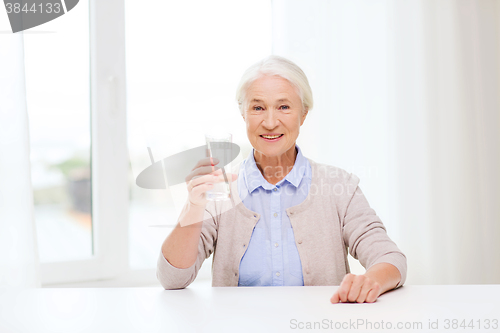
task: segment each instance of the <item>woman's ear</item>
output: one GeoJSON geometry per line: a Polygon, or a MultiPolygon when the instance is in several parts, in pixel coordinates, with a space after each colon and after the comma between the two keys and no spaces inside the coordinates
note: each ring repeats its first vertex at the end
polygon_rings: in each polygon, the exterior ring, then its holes
{"type": "Polygon", "coordinates": [[[306,117],[308,113],[308,108],[305,108],[303,111],[301,120],[300,124],[302,127],[303,121],[304,123],[306,117]]]}

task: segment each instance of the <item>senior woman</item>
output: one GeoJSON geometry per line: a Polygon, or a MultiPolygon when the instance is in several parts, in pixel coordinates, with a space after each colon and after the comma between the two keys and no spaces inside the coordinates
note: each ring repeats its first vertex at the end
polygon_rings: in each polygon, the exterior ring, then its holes
{"type": "Polygon", "coordinates": [[[331,302],[374,302],[382,293],[403,285],[406,277],[406,257],[389,237],[380,219],[370,207],[358,185],[359,178],[339,168],[317,163],[305,157],[296,143],[300,129],[313,105],[311,88],[303,71],[294,63],[282,57],[270,56],[250,67],[244,74],[237,90],[237,100],[253,150],[232,175],[230,201],[214,202],[205,200],[205,192],[224,179],[219,170],[213,173],[210,159],[200,160],[187,178],[189,195],[175,228],[164,242],[158,259],[157,276],[165,289],[185,288],[194,280],[204,260],[214,253],[212,268],[213,286],[273,286],[340,285],[331,298],[331,302]],[[350,274],[347,256],[347,250],[368,270],[362,275],[350,274]]]}

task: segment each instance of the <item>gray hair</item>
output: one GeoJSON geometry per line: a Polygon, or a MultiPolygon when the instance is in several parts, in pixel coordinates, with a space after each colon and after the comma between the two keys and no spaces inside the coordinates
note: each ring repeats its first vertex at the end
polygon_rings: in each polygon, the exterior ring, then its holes
{"type": "Polygon", "coordinates": [[[305,73],[293,62],[283,57],[275,55],[271,55],[249,67],[244,73],[241,79],[236,92],[236,98],[242,116],[244,112],[244,103],[246,96],[246,91],[254,81],[261,77],[266,75],[273,76],[279,76],[289,81],[291,85],[295,87],[301,99],[303,109],[303,113],[309,111],[313,106],[313,102],[312,91],[305,73]]]}

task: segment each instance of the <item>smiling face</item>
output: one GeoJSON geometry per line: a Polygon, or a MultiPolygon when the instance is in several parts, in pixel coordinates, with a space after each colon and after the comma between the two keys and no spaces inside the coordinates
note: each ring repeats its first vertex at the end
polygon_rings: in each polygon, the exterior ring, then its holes
{"type": "Polygon", "coordinates": [[[303,108],[301,99],[296,90],[286,79],[276,76],[262,76],[253,82],[247,90],[245,97],[245,105],[243,117],[246,123],[247,133],[249,140],[256,152],[261,154],[268,158],[279,157],[290,151],[294,152],[295,143],[299,134],[299,130],[305,119],[307,112],[303,112],[303,108]]]}

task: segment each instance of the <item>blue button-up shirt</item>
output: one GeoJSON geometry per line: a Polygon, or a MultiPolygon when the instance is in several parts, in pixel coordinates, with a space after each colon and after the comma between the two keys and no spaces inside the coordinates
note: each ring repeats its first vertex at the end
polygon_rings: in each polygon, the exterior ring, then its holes
{"type": "Polygon", "coordinates": [[[248,209],[257,213],[261,216],[254,229],[246,251],[240,262],[238,286],[304,286],[301,263],[295,241],[293,229],[285,209],[299,204],[306,199],[310,188],[312,171],[309,162],[302,154],[300,149],[296,144],[297,154],[293,168],[282,180],[275,185],[268,182],[263,176],[256,164],[253,150],[242,164],[239,172],[242,177],[238,177],[238,192],[243,203],[248,209]]]}

